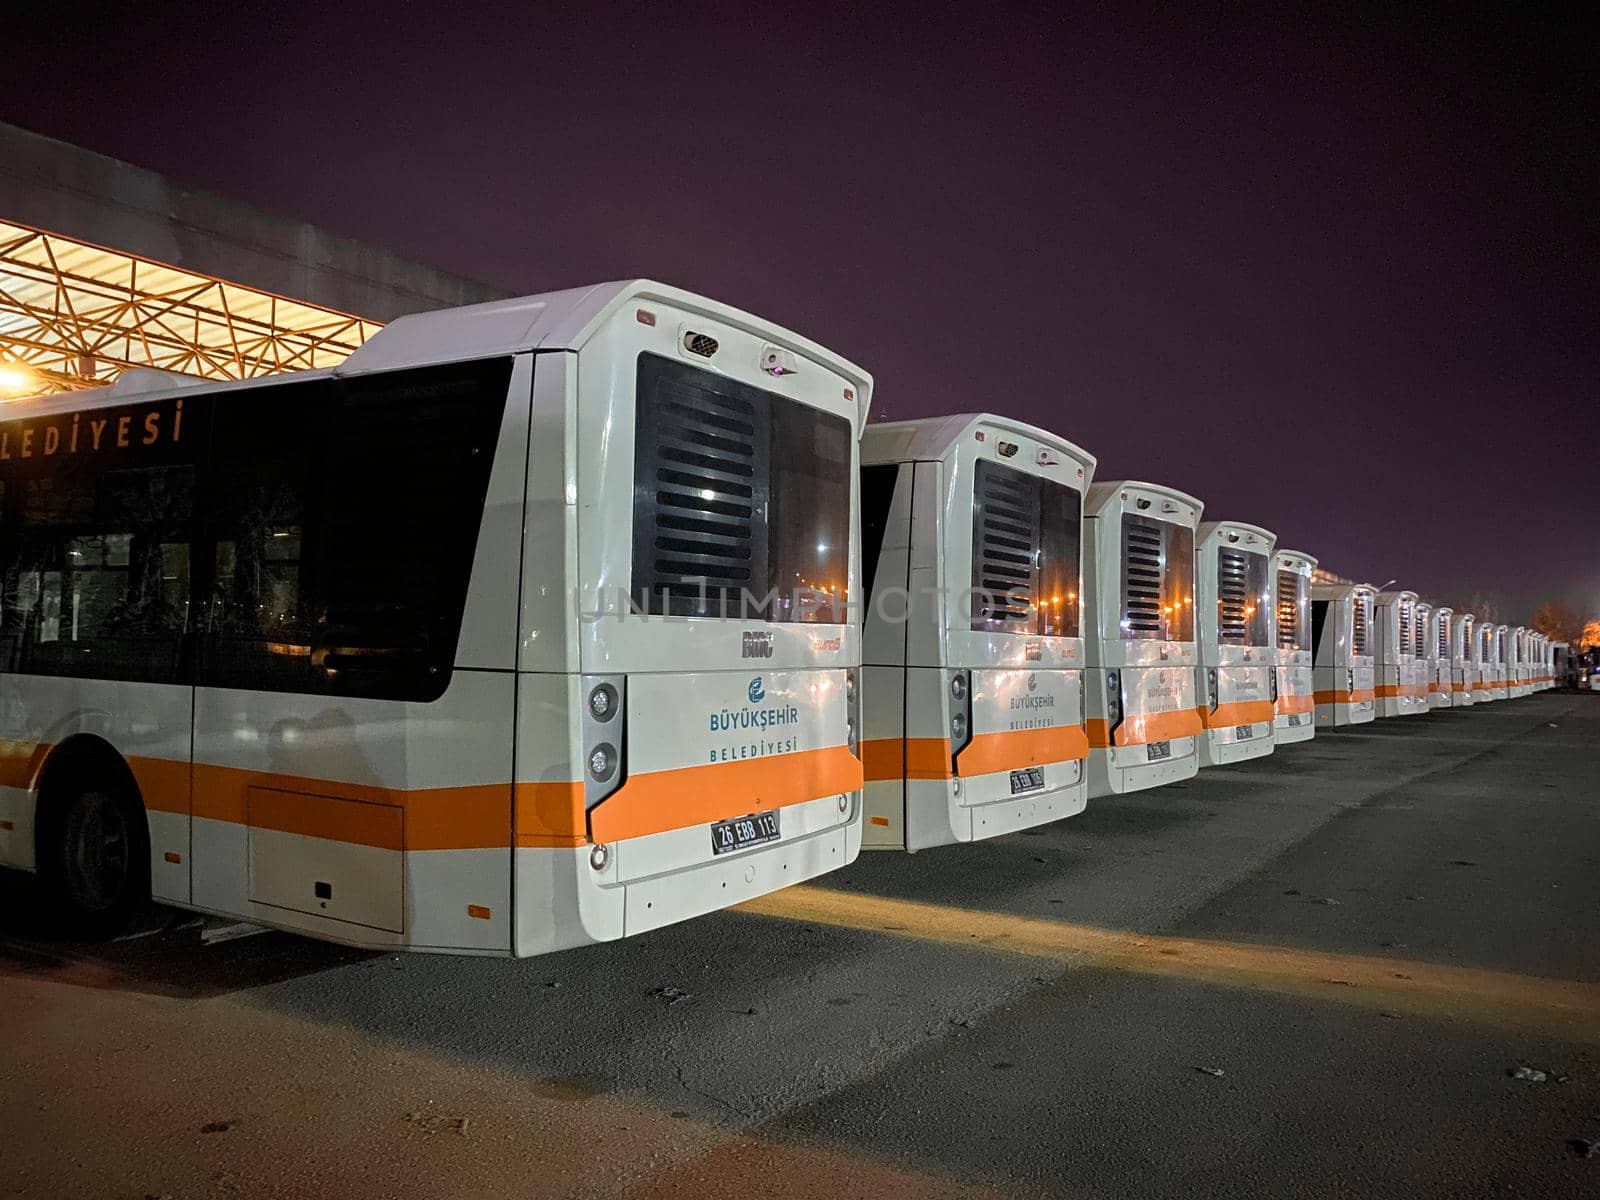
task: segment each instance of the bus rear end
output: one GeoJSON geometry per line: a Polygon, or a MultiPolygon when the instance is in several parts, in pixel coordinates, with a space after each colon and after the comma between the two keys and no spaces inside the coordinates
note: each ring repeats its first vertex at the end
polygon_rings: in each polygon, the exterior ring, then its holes
{"type": "Polygon", "coordinates": [[[1476,702],[1480,669],[1477,657],[1477,640],[1474,627],[1475,619],[1472,613],[1458,613],[1453,616],[1450,635],[1450,681],[1451,701],[1452,707],[1468,707],[1476,702]]]}
{"type": "Polygon", "coordinates": [[[655,284],[638,284],[610,297],[575,328],[553,333],[536,359],[523,582],[515,843],[516,953],[527,954],[627,936],[734,904],[844,866],[859,852],[863,772],[858,754],[860,627],[851,617],[859,586],[857,443],[872,381],[863,371],[802,338],[733,309],[655,284]]]}
{"type": "Polygon", "coordinates": [[[867,779],[864,843],[870,848],[912,850],[997,836],[1076,814],[1086,805],[1080,557],[1083,497],[1095,465],[1091,455],[1045,431],[984,413],[870,426],[863,439],[863,525],[870,593],[865,616],[864,718],[867,779]]]}
{"type": "Polygon", "coordinates": [[[1090,798],[1139,790],[1193,777],[1198,771],[1197,737],[1203,732],[1195,692],[1194,546],[1202,505],[1197,499],[1158,485],[1125,481],[1093,485],[1087,503],[1085,578],[1089,586],[1087,676],[1090,798]]]}
{"type": "Polygon", "coordinates": [[[1475,655],[1478,668],[1475,695],[1475,700],[1480,703],[1490,702],[1500,698],[1497,688],[1498,670],[1496,662],[1496,632],[1493,622],[1485,621],[1475,627],[1475,655]]]}
{"type": "Polygon", "coordinates": [[[1386,718],[1413,714],[1425,708],[1425,694],[1420,689],[1420,677],[1415,651],[1415,632],[1418,598],[1414,591],[1381,592],[1377,598],[1375,617],[1378,716],[1386,718]]]}
{"type": "Polygon", "coordinates": [[[1315,708],[1312,645],[1311,573],[1318,561],[1302,552],[1278,550],[1273,557],[1275,636],[1277,652],[1277,690],[1273,736],[1279,745],[1311,739],[1315,733],[1315,708]]]}
{"type": "Polygon", "coordinates": [[[1237,522],[1208,522],[1200,528],[1198,604],[1200,661],[1197,683],[1199,710],[1205,731],[1200,740],[1201,766],[1224,765],[1271,754],[1275,721],[1276,659],[1272,635],[1272,593],[1269,577],[1275,535],[1264,529],[1237,522]]]}
{"type": "Polygon", "coordinates": [[[1376,590],[1366,585],[1314,584],[1312,589],[1316,723],[1319,727],[1334,728],[1371,722],[1376,716],[1376,683],[1373,651],[1376,590]]]}
{"type": "Polygon", "coordinates": [[[1453,705],[1451,640],[1454,612],[1450,607],[1438,606],[1433,609],[1428,626],[1427,638],[1429,695],[1429,709],[1449,708],[1453,705]]]}

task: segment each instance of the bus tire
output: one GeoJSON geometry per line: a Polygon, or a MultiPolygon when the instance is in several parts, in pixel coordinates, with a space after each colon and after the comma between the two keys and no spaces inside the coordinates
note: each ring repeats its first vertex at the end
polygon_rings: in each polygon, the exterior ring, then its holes
{"type": "Polygon", "coordinates": [[[105,770],[72,769],[47,775],[48,791],[41,789],[41,820],[36,850],[47,923],[63,937],[83,941],[107,941],[128,931],[150,903],[149,835],[143,809],[130,783],[105,770]]]}

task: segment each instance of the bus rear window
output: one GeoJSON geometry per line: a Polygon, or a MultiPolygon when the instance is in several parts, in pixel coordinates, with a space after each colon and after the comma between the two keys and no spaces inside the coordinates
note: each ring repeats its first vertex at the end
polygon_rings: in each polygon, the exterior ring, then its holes
{"type": "Polygon", "coordinates": [[[1218,640],[1220,644],[1250,647],[1266,647],[1269,643],[1269,604],[1267,590],[1268,561],[1265,555],[1222,546],[1217,557],[1218,640]]]}
{"type": "Polygon", "coordinates": [[[850,421],[695,366],[641,353],[637,369],[632,575],[632,597],[645,613],[790,622],[843,623],[848,607],[852,442],[850,421]]]}
{"type": "Polygon", "coordinates": [[[974,477],[972,551],[973,629],[1066,637],[1079,637],[1081,497],[1077,491],[1055,481],[1029,474],[987,459],[978,460],[974,477]]]}
{"type": "Polygon", "coordinates": [[[1310,619],[1310,577],[1295,571],[1278,570],[1276,583],[1277,593],[1276,615],[1278,648],[1285,650],[1310,650],[1312,646],[1312,633],[1310,619]]]}
{"type": "Polygon", "coordinates": [[[1126,513],[1122,517],[1122,561],[1123,613],[1120,623],[1124,640],[1193,641],[1193,599],[1194,545],[1192,528],[1138,514],[1126,513]]]}

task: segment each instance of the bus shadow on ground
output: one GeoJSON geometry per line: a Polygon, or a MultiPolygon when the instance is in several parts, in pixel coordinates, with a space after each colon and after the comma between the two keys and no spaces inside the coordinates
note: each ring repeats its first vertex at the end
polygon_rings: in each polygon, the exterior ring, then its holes
{"type": "Polygon", "coordinates": [[[212,945],[202,943],[200,917],[156,906],[130,934],[108,943],[78,943],[59,936],[38,903],[31,878],[0,871],[0,978],[44,980],[75,986],[185,999],[207,998],[290,980],[373,957],[373,953],[270,931],[212,945]]]}

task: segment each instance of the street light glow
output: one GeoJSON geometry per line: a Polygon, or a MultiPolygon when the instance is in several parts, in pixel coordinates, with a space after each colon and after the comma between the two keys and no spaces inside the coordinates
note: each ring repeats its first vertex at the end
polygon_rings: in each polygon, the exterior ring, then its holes
{"type": "Polygon", "coordinates": [[[0,365],[0,394],[21,394],[31,392],[36,386],[33,374],[22,368],[8,364],[0,365]]]}

